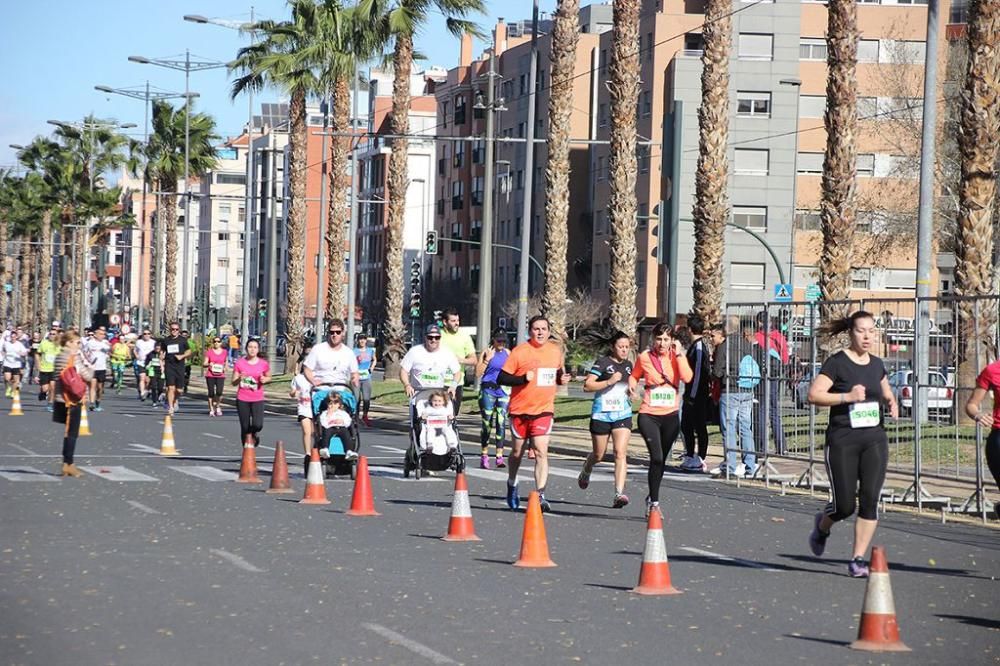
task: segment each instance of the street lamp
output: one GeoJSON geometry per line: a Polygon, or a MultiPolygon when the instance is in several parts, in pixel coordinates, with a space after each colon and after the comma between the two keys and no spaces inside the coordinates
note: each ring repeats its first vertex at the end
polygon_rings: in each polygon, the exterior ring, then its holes
{"type": "Polygon", "coordinates": [[[153,65],[185,72],[185,129],[184,210],[182,281],[181,308],[180,317],[183,329],[188,327],[187,309],[189,281],[190,227],[190,116],[190,99],[189,80],[191,71],[202,71],[227,67],[226,63],[215,61],[192,61],[190,51],[185,49],[185,56],[183,60],[164,58],[147,58],[143,56],[129,56],[128,60],[135,63],[153,65]]]}
{"type": "Polygon", "coordinates": [[[786,78],[779,81],[781,85],[795,88],[796,96],[795,134],[792,181],[792,201],[789,258],[789,272],[788,279],[794,290],[795,274],[794,276],[795,236],[796,213],[797,207],[797,164],[799,148],[799,134],[801,91],[802,80],[797,78],[786,78]]]}

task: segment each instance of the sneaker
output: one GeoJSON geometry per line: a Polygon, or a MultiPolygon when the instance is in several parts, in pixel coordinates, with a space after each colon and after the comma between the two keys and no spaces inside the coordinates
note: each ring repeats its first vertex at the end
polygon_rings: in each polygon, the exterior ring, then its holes
{"type": "Polygon", "coordinates": [[[222,407],[220,407],[216,409],[216,413],[214,414],[218,417],[222,417],[223,416],[223,412],[221,408],[222,407]]]}
{"type": "Polygon", "coordinates": [[[724,463],[723,463],[709,471],[709,474],[714,478],[724,478],[728,475],[731,476],[735,476],[737,472],[726,468],[724,463]]]}
{"type": "Polygon", "coordinates": [[[323,448],[319,449],[319,457],[324,460],[329,458],[330,456],[329,449],[327,448],[323,448]]]}
{"type": "Polygon", "coordinates": [[[551,511],[551,507],[549,502],[545,496],[545,495],[540,493],[539,498],[540,506],[542,513],[547,513],[551,511]]]}
{"type": "Polygon", "coordinates": [[[616,493],[612,504],[612,508],[618,509],[623,508],[629,504],[629,500],[628,496],[623,493],[616,493]]]}
{"type": "Polygon", "coordinates": [[[519,509],[520,503],[517,484],[511,485],[508,481],[507,488],[507,495],[506,499],[508,507],[512,510],[516,510],[519,509]]]}
{"type": "Polygon", "coordinates": [[[852,559],[848,566],[848,573],[851,578],[867,578],[869,575],[869,567],[862,557],[857,557],[852,559]]]}
{"type": "Polygon", "coordinates": [[[690,463],[691,457],[685,454],[681,456],[680,469],[687,469],[690,463]]]}
{"type": "Polygon", "coordinates": [[[703,471],[705,464],[698,454],[693,456],[686,456],[684,460],[681,464],[681,468],[686,471],[703,471]]]}
{"type": "Polygon", "coordinates": [[[54,409],[53,405],[50,404],[46,406],[46,411],[49,412],[53,412],[54,410],[54,409]]]}
{"type": "Polygon", "coordinates": [[[347,450],[344,455],[345,461],[351,462],[356,460],[360,457],[357,452],[353,450],[347,450]]]}
{"type": "Polygon", "coordinates": [[[823,533],[819,527],[823,517],[823,513],[817,513],[814,518],[814,527],[809,537],[809,546],[814,556],[819,557],[823,555],[828,537],[830,536],[830,532],[823,533]]]}
{"type": "Polygon", "coordinates": [[[501,469],[506,467],[505,460],[503,455],[497,455],[495,459],[495,464],[496,468],[501,469]]]}
{"type": "Polygon", "coordinates": [[[584,466],[577,478],[579,488],[583,489],[587,489],[589,485],[590,478],[592,470],[588,470],[585,463],[584,466]]]}
{"type": "Polygon", "coordinates": [[[648,518],[652,510],[660,511],[659,503],[658,501],[652,502],[648,495],[645,500],[646,504],[645,517],[648,518]]]}
{"type": "Polygon", "coordinates": [[[756,474],[760,466],[755,466],[751,468],[744,466],[744,477],[748,479],[752,479],[756,474]]]}
{"type": "Polygon", "coordinates": [[[363,424],[367,427],[371,427],[371,419],[367,416],[362,417],[363,424]]]}
{"type": "Polygon", "coordinates": [[[741,463],[737,467],[735,471],[731,474],[737,477],[741,477],[746,476],[746,471],[747,469],[745,464],[741,463]]]}
{"type": "Polygon", "coordinates": [[[42,401],[46,399],[46,395],[44,392],[40,392],[37,397],[38,401],[42,401]]]}
{"type": "Polygon", "coordinates": [[[167,411],[167,415],[170,416],[174,415],[175,411],[175,408],[168,408],[167,411]]]}
{"type": "Polygon", "coordinates": [[[211,417],[215,417],[216,416],[215,411],[214,409],[209,409],[208,415],[211,417]]]}
{"type": "Polygon", "coordinates": [[[489,456],[483,453],[480,460],[480,469],[490,469],[489,456]]]}

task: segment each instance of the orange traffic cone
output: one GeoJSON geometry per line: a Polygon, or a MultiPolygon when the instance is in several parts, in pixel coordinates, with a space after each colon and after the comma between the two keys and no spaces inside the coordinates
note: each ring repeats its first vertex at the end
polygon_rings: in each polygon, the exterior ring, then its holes
{"type": "Polygon", "coordinates": [[[19,416],[24,415],[21,405],[20,398],[20,392],[19,387],[13,391],[12,398],[12,404],[11,409],[9,413],[10,416],[19,416]]]}
{"type": "Polygon", "coordinates": [[[88,412],[87,405],[85,402],[81,404],[81,418],[78,435],[81,436],[91,436],[92,433],[89,427],[88,412]]]}
{"type": "Polygon", "coordinates": [[[366,456],[360,456],[358,460],[356,479],[352,499],[351,508],[345,513],[355,516],[375,516],[382,515],[375,511],[367,460],[366,456]]]}
{"type": "Polygon", "coordinates": [[[311,457],[308,469],[304,497],[299,503],[310,504],[330,504],[326,496],[324,480],[324,474],[319,457],[318,449],[313,448],[311,452],[311,457]]]}
{"type": "Polygon", "coordinates": [[[239,475],[235,482],[242,483],[260,483],[261,481],[257,474],[257,470],[254,440],[253,436],[248,434],[245,439],[239,475]]]}
{"type": "Polygon", "coordinates": [[[558,566],[550,559],[538,491],[530,491],[523,532],[521,549],[519,557],[513,566],[538,568],[545,567],[553,567],[558,566]]]}
{"type": "Polygon", "coordinates": [[[850,645],[851,649],[880,652],[886,651],[901,652],[912,651],[900,639],[890,582],[888,566],[884,548],[879,546],[873,546],[864,604],[860,622],[858,639],[850,645]]]}
{"type": "Polygon", "coordinates": [[[672,586],[663,532],[662,517],[659,510],[652,510],[649,515],[645,546],[638,585],[631,591],[637,594],[648,595],[667,595],[679,594],[683,593],[672,586]]]}
{"type": "Polygon", "coordinates": [[[285,457],[283,442],[279,440],[276,445],[275,453],[270,485],[266,492],[269,494],[280,494],[294,492],[290,485],[287,465],[285,457]]]}
{"type": "Polygon", "coordinates": [[[480,541],[481,539],[475,534],[466,479],[463,472],[458,472],[456,478],[451,517],[449,523],[448,533],[442,538],[446,541],[480,541]]]}
{"type": "Polygon", "coordinates": [[[175,444],[172,427],[172,418],[169,414],[164,417],[164,426],[161,443],[160,455],[169,456],[175,456],[179,454],[175,446],[175,444]]]}

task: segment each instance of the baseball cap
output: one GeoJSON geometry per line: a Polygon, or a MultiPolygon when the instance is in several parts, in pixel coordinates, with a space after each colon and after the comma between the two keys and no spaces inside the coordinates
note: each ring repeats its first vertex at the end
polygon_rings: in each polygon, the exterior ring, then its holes
{"type": "Polygon", "coordinates": [[[430,335],[441,335],[441,331],[438,325],[434,324],[431,324],[426,327],[424,332],[425,336],[430,335]]]}

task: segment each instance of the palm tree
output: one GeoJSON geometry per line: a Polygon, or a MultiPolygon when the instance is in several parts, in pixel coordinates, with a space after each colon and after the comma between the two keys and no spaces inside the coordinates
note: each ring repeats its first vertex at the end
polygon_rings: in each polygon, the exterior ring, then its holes
{"type": "Polygon", "coordinates": [[[699,108],[699,155],[695,178],[695,201],[692,214],[694,223],[695,243],[693,290],[693,312],[708,322],[721,322],[724,278],[725,227],[730,215],[727,188],[728,183],[729,71],[732,34],[731,18],[732,4],[729,0],[707,0],[703,30],[704,48],[702,59],[703,69],[701,81],[702,102],[699,108]]]}
{"type": "Polygon", "coordinates": [[[7,313],[9,305],[9,299],[6,289],[2,286],[7,284],[8,278],[6,261],[9,230],[11,225],[11,219],[16,197],[16,179],[11,176],[11,169],[0,170],[0,325],[7,324],[7,313]]]}
{"type": "MultiPolygon", "coordinates": [[[[828,51],[827,106],[824,123],[827,135],[820,206],[823,244],[819,265],[819,284],[825,301],[844,301],[850,297],[851,276],[856,218],[855,200],[857,109],[857,91],[856,70],[858,33],[856,11],[856,0],[829,0],[827,38],[828,51]]],[[[846,316],[847,304],[825,306],[823,315],[826,319],[846,316]]]]}
{"type": "Polygon", "coordinates": [[[577,46],[579,39],[579,0],[560,0],[554,15],[550,57],[551,65],[548,110],[549,125],[548,154],[546,166],[546,196],[545,213],[546,219],[544,240],[545,252],[544,285],[542,295],[542,309],[549,318],[557,339],[565,339],[565,304],[567,296],[567,268],[571,115],[573,111],[573,87],[575,72],[577,46]]]}
{"type": "MultiPolygon", "coordinates": [[[[477,34],[476,24],[464,19],[471,14],[485,12],[484,0],[382,0],[385,4],[381,26],[383,37],[393,42],[392,64],[394,74],[392,108],[390,115],[390,129],[393,134],[404,135],[409,133],[410,82],[414,53],[414,35],[431,20],[433,14],[444,15],[449,33],[458,36],[468,33],[477,34]]],[[[386,233],[386,308],[385,318],[386,350],[385,356],[387,377],[396,371],[398,362],[405,352],[405,326],[403,316],[404,277],[403,254],[403,229],[408,183],[408,140],[396,139],[392,143],[387,176],[388,206],[388,223],[386,233]]]]}
{"type": "MultiPolygon", "coordinates": [[[[178,273],[177,194],[179,183],[185,172],[185,107],[176,109],[165,101],[153,101],[152,132],[146,145],[142,150],[150,176],[163,195],[157,198],[157,235],[165,234],[164,269],[165,292],[163,313],[166,320],[177,317],[177,298],[176,277],[178,273]]],[[[192,113],[189,124],[189,149],[188,170],[192,179],[203,175],[216,164],[216,153],[212,143],[219,138],[215,133],[215,121],[210,115],[202,113],[192,113]]],[[[157,238],[156,247],[162,246],[157,238]]]]}
{"type": "MultiPolygon", "coordinates": [[[[998,204],[997,165],[1000,161],[1000,97],[996,86],[1000,76],[1000,51],[997,46],[1000,35],[1000,3],[974,0],[970,5],[968,32],[969,55],[965,90],[962,96],[960,146],[961,161],[959,235],[956,250],[955,292],[960,296],[980,297],[995,294],[996,267],[993,247],[998,204]]],[[[991,347],[990,327],[997,322],[997,301],[980,298],[977,303],[965,300],[959,303],[959,337],[965,342],[959,347],[958,387],[971,387],[975,385],[977,355],[983,364],[996,357],[997,349],[991,347]]],[[[965,404],[968,389],[961,392],[957,404],[965,404]]]]}
{"type": "Polygon", "coordinates": [[[609,169],[610,194],[608,206],[611,232],[610,247],[610,318],[613,326],[635,338],[638,318],[636,303],[637,294],[636,273],[637,249],[636,243],[637,211],[636,184],[638,167],[636,153],[637,122],[636,117],[639,82],[639,0],[615,0],[613,7],[613,29],[608,74],[611,119],[609,169]]]}
{"type": "Polygon", "coordinates": [[[41,295],[35,304],[33,297],[33,287],[42,283],[38,262],[40,250],[33,244],[38,238],[43,226],[43,221],[50,214],[50,208],[46,201],[46,191],[43,177],[36,172],[30,171],[18,181],[11,218],[12,230],[21,242],[19,256],[20,267],[19,276],[19,315],[16,319],[23,323],[43,321],[48,314],[37,307],[42,301],[41,295]]]}

